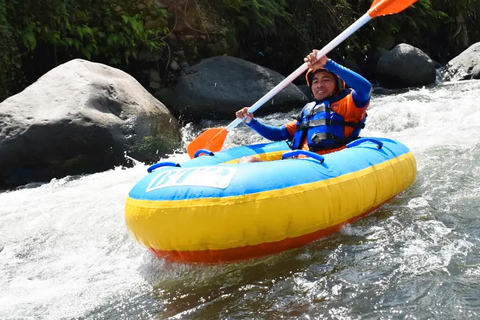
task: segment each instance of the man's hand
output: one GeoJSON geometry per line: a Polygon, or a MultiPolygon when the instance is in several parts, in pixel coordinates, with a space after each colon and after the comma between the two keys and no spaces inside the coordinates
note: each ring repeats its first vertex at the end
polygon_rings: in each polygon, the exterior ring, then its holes
{"type": "Polygon", "coordinates": [[[245,107],[240,110],[236,112],[236,117],[242,119],[246,123],[248,123],[254,118],[253,114],[248,112],[249,107],[245,107]]]}
{"type": "Polygon", "coordinates": [[[326,55],[325,55],[321,57],[317,60],[317,54],[319,50],[315,49],[303,59],[307,63],[309,68],[315,70],[322,68],[328,61],[329,60],[326,55]]]}

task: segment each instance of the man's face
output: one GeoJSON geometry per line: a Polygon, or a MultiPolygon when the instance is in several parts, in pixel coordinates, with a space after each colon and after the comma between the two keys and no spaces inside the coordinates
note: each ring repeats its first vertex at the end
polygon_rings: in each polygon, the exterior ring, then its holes
{"type": "Polygon", "coordinates": [[[311,89],[314,96],[316,100],[322,100],[326,98],[331,95],[334,91],[336,87],[336,77],[332,74],[326,71],[318,71],[313,75],[311,89]]]}

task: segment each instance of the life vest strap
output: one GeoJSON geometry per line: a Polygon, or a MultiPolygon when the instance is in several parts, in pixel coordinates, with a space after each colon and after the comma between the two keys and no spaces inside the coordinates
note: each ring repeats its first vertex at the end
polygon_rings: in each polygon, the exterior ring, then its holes
{"type": "Polygon", "coordinates": [[[317,133],[312,136],[312,140],[316,145],[320,144],[323,140],[332,140],[335,142],[330,145],[326,146],[310,146],[309,149],[313,152],[334,149],[344,146],[349,143],[358,139],[359,139],[359,137],[349,138],[343,138],[327,133],[323,133],[321,134],[317,133]]]}
{"type": "Polygon", "coordinates": [[[344,139],[330,133],[315,133],[314,135],[313,133],[311,140],[316,144],[320,144],[322,141],[327,140],[332,140],[336,141],[342,139],[344,139]]]}
{"type": "Polygon", "coordinates": [[[323,126],[327,125],[339,125],[351,127],[355,128],[359,128],[363,129],[365,127],[365,123],[363,122],[357,122],[359,123],[351,122],[339,121],[327,119],[320,119],[318,120],[310,120],[303,122],[299,125],[298,124],[297,129],[298,131],[307,129],[311,127],[323,126]]]}
{"type": "Polygon", "coordinates": [[[325,112],[326,111],[330,112],[331,110],[331,108],[326,106],[322,103],[323,104],[319,104],[309,110],[305,115],[306,118],[311,117],[321,112],[325,112]]]}

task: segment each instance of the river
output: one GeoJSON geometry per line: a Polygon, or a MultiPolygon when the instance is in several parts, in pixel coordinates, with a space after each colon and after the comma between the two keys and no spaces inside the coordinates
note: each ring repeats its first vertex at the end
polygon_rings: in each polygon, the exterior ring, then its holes
{"type": "MultiPolygon", "coordinates": [[[[361,136],[393,137],[412,149],[417,161],[418,177],[410,188],[370,215],[345,227],[338,233],[304,247],[260,259],[224,265],[185,265],[159,260],[133,239],[126,229],[124,218],[124,203],[128,192],[139,179],[145,175],[147,166],[140,163],[129,169],[117,168],[103,173],[55,179],[45,184],[33,184],[18,190],[0,193],[0,319],[321,319],[476,319],[480,318],[480,124],[480,81],[464,81],[388,94],[375,94],[369,107],[367,125],[361,136]]],[[[265,141],[242,124],[227,137],[226,147],[265,141]]],[[[276,113],[262,119],[271,124],[280,124],[295,113],[276,113]]],[[[197,135],[199,126],[187,125],[183,130],[186,141],[197,135]]],[[[179,151],[166,159],[180,162],[189,159],[185,153],[179,151]]],[[[200,127],[224,125],[229,123],[203,122],[200,127]]]]}

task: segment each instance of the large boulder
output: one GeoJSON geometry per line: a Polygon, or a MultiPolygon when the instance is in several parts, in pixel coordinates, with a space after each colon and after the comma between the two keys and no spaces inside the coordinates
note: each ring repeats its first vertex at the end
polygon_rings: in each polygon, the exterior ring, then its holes
{"type": "Polygon", "coordinates": [[[75,174],[97,172],[126,164],[125,154],[144,162],[156,161],[161,154],[170,152],[181,143],[180,128],[176,120],[169,112],[166,107],[152,96],[132,77],[122,71],[102,64],[79,60],[72,60],[50,71],[22,92],[9,98],[0,104],[0,188],[9,188],[35,181],[47,181],[52,178],[75,174]]]}
{"type": "MultiPolygon", "coordinates": [[[[238,58],[227,56],[218,56],[203,60],[202,62],[185,70],[185,74],[179,78],[175,91],[175,98],[174,109],[185,119],[191,120],[208,119],[233,119],[235,111],[245,106],[249,107],[261,98],[285,78],[277,72],[238,58]]],[[[256,112],[256,114],[266,114],[299,106],[307,102],[306,96],[293,84],[289,84],[256,112]]]]}
{"type": "Polygon", "coordinates": [[[479,42],[472,45],[459,55],[453,59],[448,62],[446,66],[442,70],[443,80],[459,80],[480,79],[480,42],[479,42]]]}
{"type": "Polygon", "coordinates": [[[435,83],[436,77],[435,64],[432,59],[421,50],[410,45],[402,43],[396,46],[388,52],[382,55],[377,64],[376,69],[376,76],[381,86],[388,88],[394,88],[417,87],[428,85],[435,83]]]}

